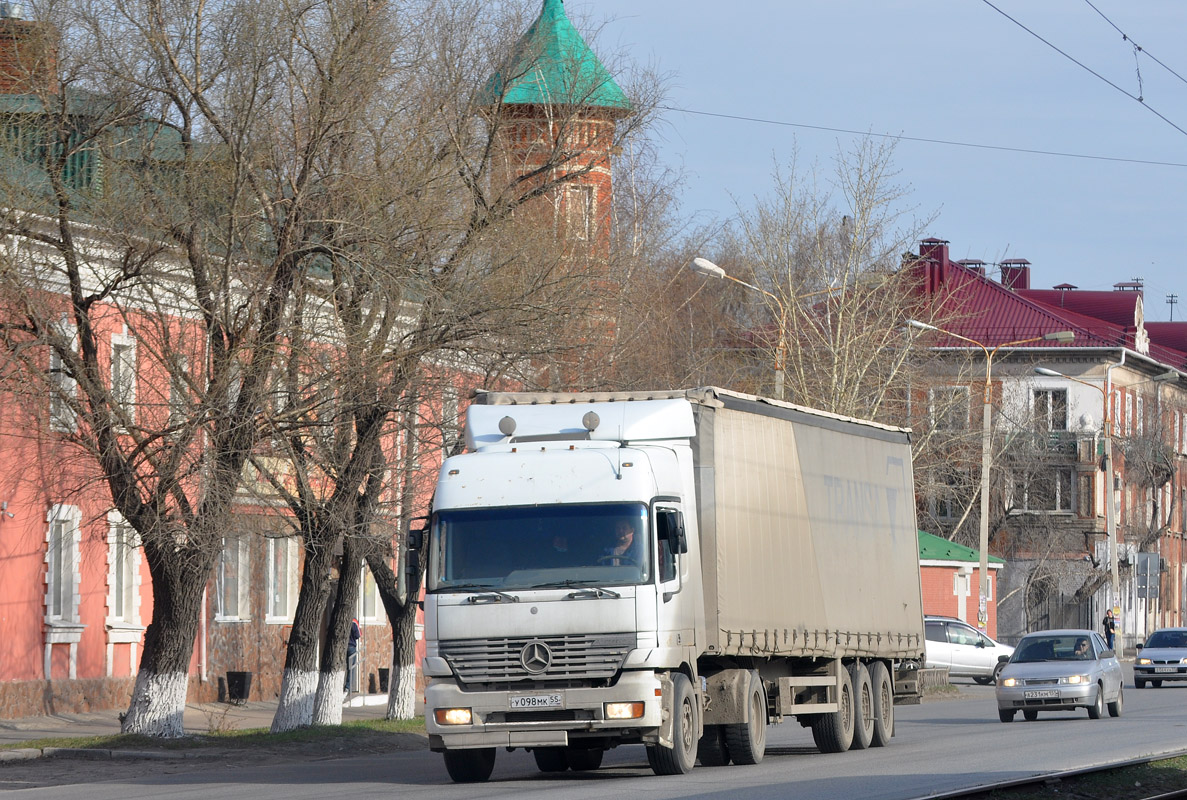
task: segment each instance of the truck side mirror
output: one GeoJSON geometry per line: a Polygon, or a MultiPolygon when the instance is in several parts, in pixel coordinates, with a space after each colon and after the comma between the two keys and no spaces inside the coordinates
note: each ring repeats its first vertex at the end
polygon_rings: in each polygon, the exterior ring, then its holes
{"type": "Polygon", "coordinates": [[[688,552],[687,534],[683,522],[682,516],[678,511],[675,515],[673,535],[669,540],[669,544],[674,554],[684,554],[688,552]]]}
{"type": "Polygon", "coordinates": [[[418,579],[420,570],[419,555],[416,551],[411,549],[407,551],[404,569],[406,583],[411,586],[418,579]]]}
{"type": "Polygon", "coordinates": [[[410,527],[407,533],[406,542],[407,549],[412,550],[419,550],[423,546],[426,527],[423,525],[419,527],[410,527]]]}

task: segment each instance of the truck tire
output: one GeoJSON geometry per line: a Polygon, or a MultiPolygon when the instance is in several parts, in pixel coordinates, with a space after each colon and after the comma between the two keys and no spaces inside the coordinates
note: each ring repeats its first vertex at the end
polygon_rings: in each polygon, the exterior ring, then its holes
{"type": "Polygon", "coordinates": [[[724,766],[730,764],[730,755],[726,745],[724,733],[721,725],[706,725],[702,736],[698,744],[697,756],[701,765],[709,767],[724,766]]]}
{"type": "Polygon", "coordinates": [[[601,765],[605,751],[600,748],[582,748],[570,746],[563,751],[568,767],[574,771],[590,771],[597,770],[601,765]]]}
{"type": "Polygon", "coordinates": [[[818,715],[812,724],[812,733],[815,744],[822,753],[839,753],[848,750],[852,742],[854,734],[854,706],[852,689],[847,668],[838,671],[837,702],[840,709],[836,712],[818,715]]]}
{"type": "Polygon", "coordinates": [[[495,760],[496,750],[492,748],[487,748],[460,750],[447,750],[443,753],[445,765],[448,773],[452,780],[459,783],[474,783],[487,781],[492,773],[495,760]]]}
{"type": "Polygon", "coordinates": [[[863,750],[869,747],[873,737],[874,727],[873,692],[870,675],[865,665],[860,662],[855,662],[848,667],[853,691],[854,705],[854,735],[850,746],[850,750],[863,750]]]}
{"type": "Polygon", "coordinates": [[[765,753],[766,733],[768,718],[766,696],[759,674],[752,672],[747,693],[747,713],[749,722],[723,725],[726,748],[733,763],[741,765],[751,765],[760,763],[765,753]]]}
{"type": "Polygon", "coordinates": [[[549,773],[562,772],[569,768],[569,763],[564,749],[559,747],[543,747],[534,749],[532,753],[537,766],[541,772],[549,773]]]}
{"type": "Polygon", "coordinates": [[[648,758],[654,772],[658,775],[686,774],[694,767],[697,754],[699,721],[699,705],[688,677],[680,672],[672,676],[673,691],[672,704],[673,723],[672,728],[672,737],[673,745],[670,749],[659,745],[648,747],[648,758]]]}
{"type": "Polygon", "coordinates": [[[873,694],[874,727],[871,746],[876,747],[888,746],[894,734],[894,692],[888,669],[883,661],[874,661],[868,666],[873,694]]]}

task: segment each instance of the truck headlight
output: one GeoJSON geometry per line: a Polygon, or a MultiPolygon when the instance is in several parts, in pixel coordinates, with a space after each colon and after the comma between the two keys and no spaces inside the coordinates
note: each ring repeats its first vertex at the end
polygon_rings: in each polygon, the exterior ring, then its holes
{"type": "Polygon", "coordinates": [[[470,708],[450,708],[448,709],[437,709],[434,713],[436,722],[441,725],[467,725],[472,723],[472,713],[470,708]]]}
{"type": "Polygon", "coordinates": [[[616,702],[604,704],[604,714],[606,719],[621,720],[642,718],[644,711],[644,702],[616,702]]]}

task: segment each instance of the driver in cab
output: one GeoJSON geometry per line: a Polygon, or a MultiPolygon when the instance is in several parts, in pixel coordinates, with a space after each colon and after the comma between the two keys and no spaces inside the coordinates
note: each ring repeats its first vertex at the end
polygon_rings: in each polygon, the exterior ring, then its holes
{"type": "Polygon", "coordinates": [[[622,519],[616,523],[614,535],[611,546],[607,548],[603,557],[601,563],[619,566],[637,566],[641,564],[641,554],[635,540],[635,525],[629,520],[622,519]]]}

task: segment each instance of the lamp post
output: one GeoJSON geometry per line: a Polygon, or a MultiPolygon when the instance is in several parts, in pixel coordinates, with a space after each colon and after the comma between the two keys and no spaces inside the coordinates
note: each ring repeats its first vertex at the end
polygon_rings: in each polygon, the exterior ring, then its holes
{"type": "Polygon", "coordinates": [[[983,394],[982,445],[982,458],[980,488],[979,562],[979,585],[978,626],[986,629],[988,618],[987,600],[988,594],[989,501],[989,479],[992,462],[991,441],[991,374],[992,362],[999,349],[1039,341],[1071,342],[1074,338],[1074,332],[1066,330],[1002,343],[990,349],[984,344],[974,339],[916,320],[909,320],[907,325],[921,330],[938,332],[972,344],[982,349],[985,357],[986,371],[983,394]]]}
{"type": "Polygon", "coordinates": [[[690,264],[691,270],[703,276],[729,280],[755,291],[761,293],[774,300],[779,309],[778,332],[778,340],[775,353],[775,397],[780,400],[784,400],[784,358],[785,354],[787,317],[785,306],[776,295],[755,285],[748,283],[728,274],[720,267],[711,261],[702,257],[695,257],[690,264]]]}
{"type": "MultiPolygon", "coordinates": [[[[1107,380],[1100,385],[1082,380],[1048,368],[1036,367],[1034,373],[1045,376],[1062,378],[1102,391],[1102,422],[1104,487],[1106,494],[1106,537],[1109,547],[1111,589],[1110,608],[1120,608],[1119,569],[1119,544],[1116,523],[1116,501],[1113,481],[1111,420],[1109,410],[1109,386],[1107,380]]],[[[1173,369],[1155,377],[1151,381],[1159,383],[1179,378],[1179,373],[1173,369]]],[[[1115,642],[1118,658],[1123,655],[1122,641],[1119,637],[1115,642]]]]}

